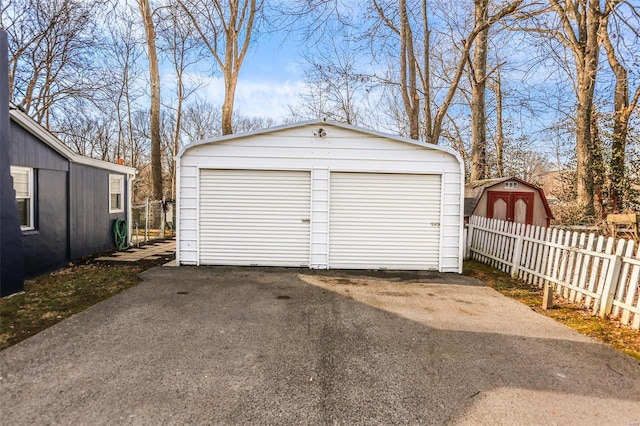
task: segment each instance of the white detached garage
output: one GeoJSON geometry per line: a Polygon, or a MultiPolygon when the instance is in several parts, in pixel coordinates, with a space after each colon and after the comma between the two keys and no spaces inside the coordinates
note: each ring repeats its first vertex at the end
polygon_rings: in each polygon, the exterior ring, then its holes
{"type": "Polygon", "coordinates": [[[462,268],[462,234],[463,172],[460,159],[452,152],[439,147],[334,122],[311,121],[218,138],[189,145],[181,150],[177,158],[178,188],[178,207],[177,262],[181,265],[230,265],[307,267],[314,268],[435,270],[460,273],[462,268]]]}

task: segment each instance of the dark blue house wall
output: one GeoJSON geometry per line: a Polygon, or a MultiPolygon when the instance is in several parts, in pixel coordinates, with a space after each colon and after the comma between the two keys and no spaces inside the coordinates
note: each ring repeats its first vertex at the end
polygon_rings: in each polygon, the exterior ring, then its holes
{"type": "Polygon", "coordinates": [[[9,89],[7,69],[8,69],[7,42],[7,34],[4,30],[0,30],[0,297],[7,296],[23,290],[24,286],[24,270],[23,266],[24,252],[21,235],[12,177],[10,173],[10,150],[11,134],[9,112],[9,89]]]}
{"type": "Polygon", "coordinates": [[[69,163],[67,159],[42,142],[15,122],[11,122],[11,146],[10,151],[11,165],[33,168],[34,190],[34,229],[23,231],[24,261],[25,277],[32,277],[58,268],[66,264],[69,259],[68,220],[68,177],[69,163]]]}
{"type": "Polygon", "coordinates": [[[26,130],[20,124],[11,121],[10,165],[33,168],[34,184],[34,230],[26,230],[21,233],[24,247],[24,266],[25,276],[32,277],[62,267],[67,263],[97,253],[115,249],[113,237],[113,224],[117,218],[127,220],[126,211],[119,213],[109,213],[109,175],[120,175],[124,177],[124,205],[127,206],[127,175],[87,165],[71,162],[26,130]]]}
{"type": "Polygon", "coordinates": [[[25,276],[29,277],[53,270],[65,265],[69,259],[68,252],[68,224],[67,205],[68,201],[67,186],[68,172],[45,169],[34,169],[35,191],[35,230],[23,231],[23,242],[25,253],[24,260],[25,276]]]}
{"type": "Polygon", "coordinates": [[[127,221],[126,212],[109,214],[109,175],[124,175],[124,204],[127,205],[127,176],[123,174],[76,163],[71,163],[70,176],[71,203],[70,207],[70,236],[71,246],[70,257],[72,261],[96,253],[116,249],[113,237],[113,224],[117,218],[127,221]]]}
{"type": "Polygon", "coordinates": [[[16,166],[30,167],[40,169],[45,169],[69,172],[69,163],[68,159],[58,153],[26,130],[20,125],[12,121],[11,124],[11,147],[10,151],[11,165],[16,166]]]}

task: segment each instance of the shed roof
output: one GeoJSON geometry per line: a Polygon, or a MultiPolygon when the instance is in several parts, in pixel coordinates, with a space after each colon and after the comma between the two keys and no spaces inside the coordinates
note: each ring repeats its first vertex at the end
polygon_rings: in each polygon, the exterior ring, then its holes
{"type": "Polygon", "coordinates": [[[108,170],[131,175],[135,175],[138,171],[134,168],[87,157],[76,153],[69,148],[53,134],[18,107],[10,103],[10,119],[15,122],[59,154],[71,162],[108,170]]]}
{"type": "Polygon", "coordinates": [[[186,151],[198,146],[225,141],[253,136],[255,135],[264,134],[314,125],[326,127],[331,126],[354,131],[372,136],[390,139],[396,141],[406,143],[433,150],[449,154],[455,157],[462,166],[462,162],[459,156],[455,151],[435,145],[395,135],[385,133],[370,129],[363,128],[340,122],[322,119],[311,120],[298,122],[240,133],[227,135],[215,138],[198,141],[185,146],[178,153],[177,158],[182,157],[186,151]]]}
{"type": "Polygon", "coordinates": [[[512,180],[529,187],[539,192],[541,198],[547,215],[549,218],[553,218],[553,215],[547,201],[544,191],[540,187],[516,177],[504,177],[500,178],[496,178],[470,182],[469,184],[465,186],[464,201],[464,216],[467,217],[471,216],[483,194],[485,190],[501,183],[512,180]]]}

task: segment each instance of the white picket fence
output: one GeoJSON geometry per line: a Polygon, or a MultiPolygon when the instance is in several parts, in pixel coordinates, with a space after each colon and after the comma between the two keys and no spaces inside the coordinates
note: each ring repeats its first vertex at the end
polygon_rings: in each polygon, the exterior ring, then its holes
{"type": "Polygon", "coordinates": [[[558,229],[518,224],[480,217],[472,216],[469,221],[466,242],[466,257],[491,265],[529,283],[541,287],[547,283],[552,285],[558,295],[591,309],[594,315],[616,317],[624,324],[640,330],[640,246],[633,240],[619,239],[558,229]]]}

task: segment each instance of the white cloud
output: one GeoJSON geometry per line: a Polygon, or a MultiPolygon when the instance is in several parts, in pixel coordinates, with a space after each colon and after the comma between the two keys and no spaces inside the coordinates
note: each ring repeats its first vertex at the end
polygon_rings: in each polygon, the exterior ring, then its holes
{"type": "MultiPolygon", "coordinates": [[[[296,105],[299,101],[299,95],[303,90],[303,83],[299,81],[260,81],[239,79],[236,89],[234,108],[236,112],[249,116],[271,117],[278,122],[282,122],[285,117],[289,115],[288,105],[296,105]]],[[[206,77],[206,85],[197,93],[216,105],[222,105],[224,98],[224,83],[222,77],[206,77]]]]}

